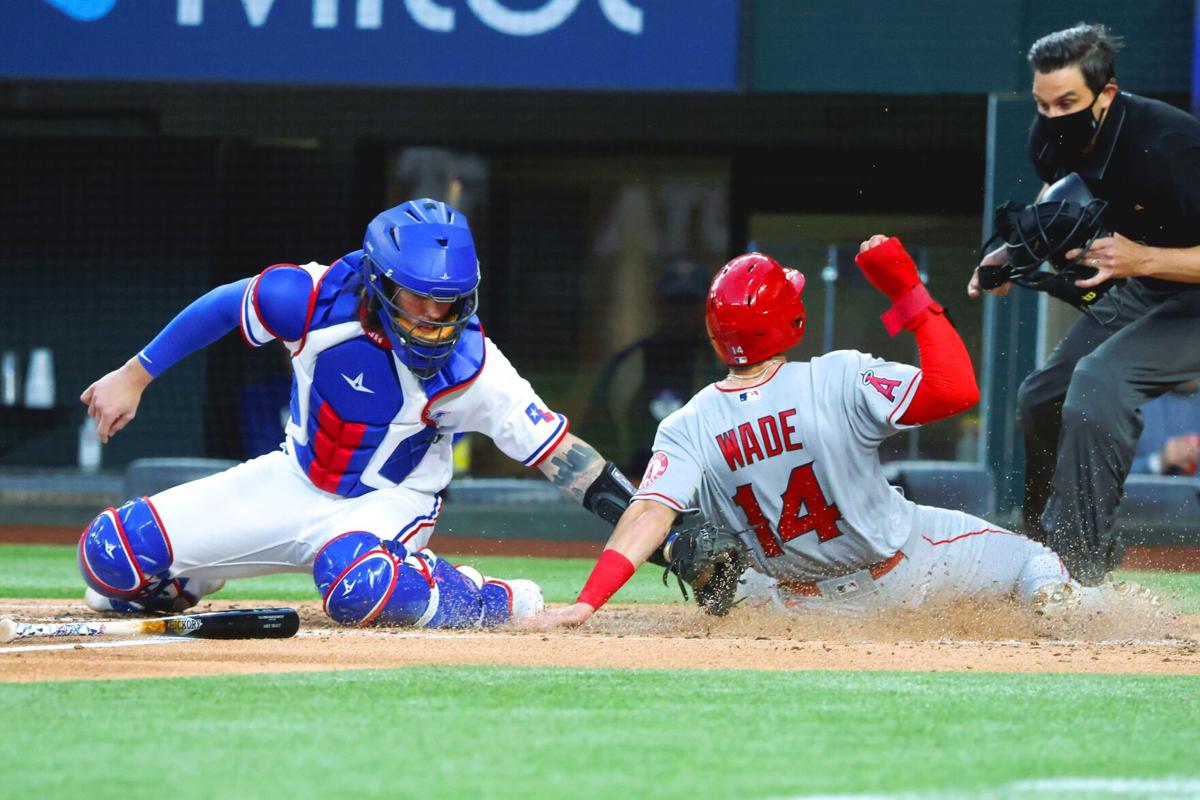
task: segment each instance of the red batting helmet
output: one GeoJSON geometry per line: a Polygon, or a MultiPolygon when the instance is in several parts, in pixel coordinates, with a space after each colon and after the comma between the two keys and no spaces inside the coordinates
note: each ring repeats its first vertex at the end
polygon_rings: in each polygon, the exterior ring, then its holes
{"type": "Polygon", "coordinates": [[[706,310],[706,321],[710,339],[717,354],[728,365],[739,366],[757,363],[795,346],[803,336],[805,312],[801,297],[806,280],[800,271],[785,268],[773,259],[761,253],[751,253],[734,258],[717,273],[709,291],[706,310]]]}

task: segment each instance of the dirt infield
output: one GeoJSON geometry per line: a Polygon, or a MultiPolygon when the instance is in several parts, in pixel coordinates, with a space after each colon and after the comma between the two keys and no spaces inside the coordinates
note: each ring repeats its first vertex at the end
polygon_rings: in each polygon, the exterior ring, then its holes
{"type": "MultiPolygon", "coordinates": [[[[584,629],[546,634],[509,630],[457,632],[338,628],[323,616],[318,603],[262,602],[256,606],[288,605],[300,608],[304,624],[297,638],[280,641],[162,641],[76,640],[33,640],[0,647],[0,682],[154,677],[467,664],[629,668],[691,668],[1055,672],[1171,674],[1200,675],[1200,614],[1162,620],[1136,608],[1053,628],[1012,604],[931,608],[861,620],[789,617],[741,608],[722,620],[707,617],[694,607],[637,605],[607,607],[584,629]]],[[[446,542],[456,554],[521,555],[591,557],[599,550],[599,543],[477,540],[457,537],[446,542]]],[[[0,615],[25,621],[82,619],[91,616],[78,601],[0,600],[0,615]]],[[[1125,567],[1175,570],[1200,568],[1197,548],[1130,549],[1125,567]]],[[[0,542],[75,543],[76,529],[36,527],[0,527],[0,542]]],[[[200,604],[198,612],[249,605],[216,600],[200,604]]]]}
{"type": "MultiPolygon", "coordinates": [[[[718,621],[685,606],[616,606],[606,609],[584,629],[549,634],[508,630],[458,632],[338,628],[324,618],[317,602],[298,604],[303,620],[300,635],[287,641],[31,640],[0,646],[0,682],[135,678],[471,664],[619,668],[724,668],[777,670],[857,670],[1121,673],[1200,675],[1200,614],[1162,620],[1135,613],[1081,623],[1074,629],[1045,630],[1043,622],[1010,605],[932,610],[895,614],[866,621],[784,617],[771,613],[740,609],[718,621]]],[[[82,605],[62,601],[0,600],[0,615],[25,620],[79,619],[87,615],[82,605]]],[[[247,603],[210,602],[196,610],[238,607],[247,603]]]]}

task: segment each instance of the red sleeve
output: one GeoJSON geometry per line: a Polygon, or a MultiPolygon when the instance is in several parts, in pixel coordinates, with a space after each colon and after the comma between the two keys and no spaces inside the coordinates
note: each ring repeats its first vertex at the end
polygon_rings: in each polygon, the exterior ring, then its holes
{"type": "Polygon", "coordinates": [[[906,327],[913,331],[917,341],[922,378],[913,399],[899,421],[904,424],[924,424],[943,419],[966,410],[978,402],[980,395],[970,357],[958,333],[943,313],[927,308],[922,319],[916,319],[906,327]]]}
{"type": "Polygon", "coordinates": [[[588,604],[594,609],[598,609],[630,579],[637,569],[626,556],[613,549],[604,549],[576,602],[588,604]]]}

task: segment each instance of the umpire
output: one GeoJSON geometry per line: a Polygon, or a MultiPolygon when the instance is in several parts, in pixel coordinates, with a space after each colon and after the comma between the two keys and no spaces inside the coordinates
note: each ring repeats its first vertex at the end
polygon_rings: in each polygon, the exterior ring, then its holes
{"type": "MultiPolygon", "coordinates": [[[[1081,261],[1100,272],[1077,286],[1095,286],[1110,278],[1128,278],[1073,324],[1042,367],[1026,377],[1017,397],[1026,459],[1024,513],[1025,530],[1060,552],[1073,577],[1086,585],[1098,585],[1122,555],[1111,527],[1142,427],[1141,404],[1200,374],[1200,253],[1200,122],[1171,105],[1118,90],[1114,60],[1121,43],[1102,24],[1080,25],[1037,39],[1028,52],[1037,111],[1029,135],[1029,154],[1039,176],[1048,184],[1071,172],[1078,172],[1096,197],[1108,202],[1102,221],[1113,234],[1093,241],[1081,261]]],[[[971,296],[979,296],[978,270],[967,290],[971,296]]],[[[997,263],[995,250],[982,263],[997,263]]]]}

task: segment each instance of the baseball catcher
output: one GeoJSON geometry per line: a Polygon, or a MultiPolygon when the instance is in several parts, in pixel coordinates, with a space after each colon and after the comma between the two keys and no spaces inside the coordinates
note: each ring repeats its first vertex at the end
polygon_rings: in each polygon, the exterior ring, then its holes
{"type": "Polygon", "coordinates": [[[253,348],[277,342],[288,351],[295,378],[282,448],[215,475],[102,511],[85,529],[77,550],[88,606],[97,611],[136,613],[182,610],[222,587],[225,580],[286,571],[310,572],[327,615],[339,624],[450,627],[490,626],[530,616],[542,608],[542,593],[532,580],[491,578],[438,557],[426,547],[442,509],[442,491],[452,478],[452,442],[465,431],[487,434],[507,456],[543,474],[575,501],[612,523],[618,519],[634,488],[614,466],[568,430],[567,418],[549,408],[485,333],[478,315],[480,274],[474,238],[463,214],[441,201],[419,198],[384,211],[368,224],[361,247],[330,264],[275,265],[245,279],[214,289],[184,309],[137,355],[87,388],[82,397],[104,443],[132,421],[145,388],[172,365],[236,329],[253,348]]]}

